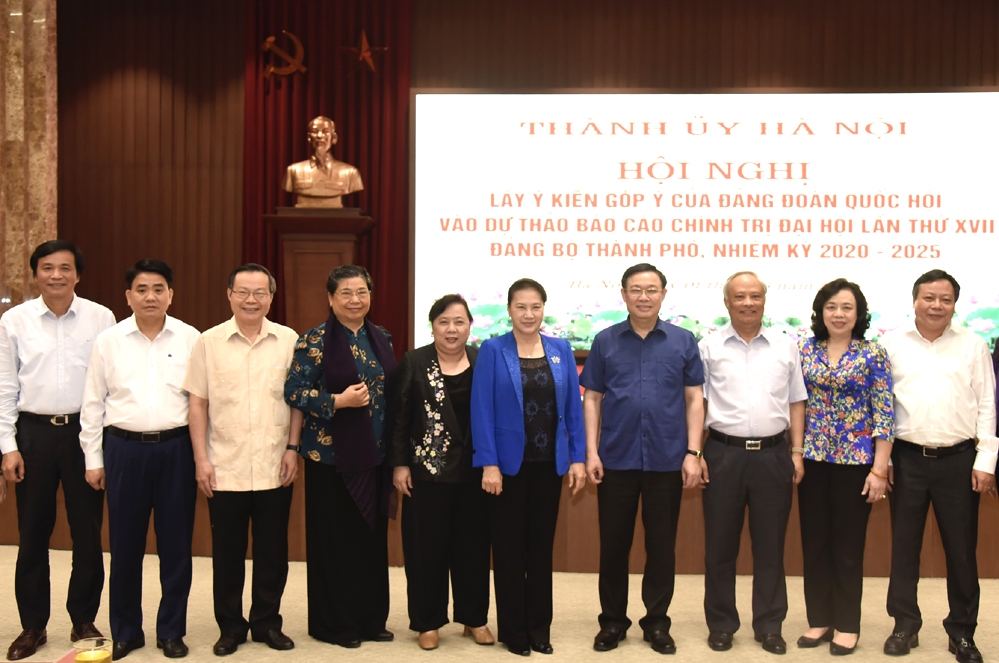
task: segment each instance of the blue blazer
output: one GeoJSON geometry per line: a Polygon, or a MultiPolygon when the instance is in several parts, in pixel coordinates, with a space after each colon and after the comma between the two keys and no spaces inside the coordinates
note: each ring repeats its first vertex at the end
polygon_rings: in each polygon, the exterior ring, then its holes
{"type": "MultiPolygon", "coordinates": [[[[512,332],[484,341],[480,348],[473,377],[471,400],[471,419],[473,454],[473,466],[480,467],[497,465],[504,475],[517,475],[523,461],[525,442],[522,378],[516,342],[512,332]]],[[[543,348],[554,378],[557,408],[559,414],[555,450],[556,469],[559,475],[565,475],[571,462],[585,462],[585,434],[576,362],[569,343],[562,339],[542,335],[543,348]]]]}

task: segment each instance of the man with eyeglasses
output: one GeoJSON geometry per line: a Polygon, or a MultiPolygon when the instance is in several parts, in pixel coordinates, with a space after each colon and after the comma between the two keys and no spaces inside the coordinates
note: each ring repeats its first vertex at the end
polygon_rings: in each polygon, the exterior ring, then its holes
{"type": "Polygon", "coordinates": [[[283,389],[298,335],[295,331],[266,319],[277,284],[264,266],[250,263],[234,269],[229,278],[228,296],[234,317],[202,334],[194,345],[184,386],[190,397],[189,423],[199,488],[207,496],[212,530],[214,607],[221,634],[213,649],[217,657],[234,653],[250,632],[254,641],[263,642],[275,650],[291,650],[295,643],[283,633],[280,604],[288,573],[288,526],[293,482],[297,475],[300,431],[290,431],[290,407],[284,402],[283,389]],[[243,616],[242,603],[248,528],[253,523],[253,555],[252,602],[248,620],[243,616]]]}
{"type": "Polygon", "coordinates": [[[643,263],[627,268],[622,278],[622,295],[629,314],[628,319],[600,332],[595,338],[579,382],[585,389],[583,400],[587,444],[586,467],[589,480],[598,485],[598,512],[600,539],[599,593],[601,605],[600,630],[594,640],[594,650],[607,651],[616,648],[632,623],[627,615],[630,552],[638,506],[641,498],[647,560],[641,589],[647,614],[639,621],[646,640],[657,653],[672,654],[677,649],[670,634],[671,620],[667,614],[674,592],[676,530],[680,512],[682,489],[697,487],[701,484],[701,432],[703,427],[702,366],[694,334],[658,318],[666,291],[666,278],[654,265],[643,263]]]}

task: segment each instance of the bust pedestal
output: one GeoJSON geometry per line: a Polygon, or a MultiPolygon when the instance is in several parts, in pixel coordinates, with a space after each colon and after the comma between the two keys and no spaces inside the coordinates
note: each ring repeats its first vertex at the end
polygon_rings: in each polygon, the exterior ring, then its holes
{"type": "Polygon", "coordinates": [[[278,290],[280,298],[278,320],[301,334],[322,323],[328,316],[328,302],[325,284],[330,271],[337,266],[355,263],[359,255],[359,240],[372,229],[376,222],[357,208],[293,208],[279,207],[276,214],[263,216],[266,226],[275,230],[279,238],[278,290]]]}

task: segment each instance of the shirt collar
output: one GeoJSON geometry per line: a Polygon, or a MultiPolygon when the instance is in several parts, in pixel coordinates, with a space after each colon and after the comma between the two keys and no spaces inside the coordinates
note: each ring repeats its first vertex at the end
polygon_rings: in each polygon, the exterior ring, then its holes
{"type": "MultiPolygon", "coordinates": [[[[230,340],[233,335],[238,335],[245,340],[245,336],[243,336],[233,315],[225,324],[224,331],[226,340],[230,340]]],[[[265,317],[262,321],[261,329],[259,334],[255,343],[259,342],[263,338],[274,333],[274,323],[265,317]]]]}
{"type": "MultiPolygon", "coordinates": [[[[42,296],[39,296],[34,300],[35,304],[35,311],[38,316],[42,316],[47,313],[54,315],[45,303],[42,296]]],[[[73,299],[66,313],[72,312],[76,316],[79,310],[78,302],[79,298],[75,293],[73,299]]]]}
{"type": "MultiPolygon", "coordinates": [[[[910,319],[903,329],[905,334],[927,343],[935,342],[924,338],[916,326],[915,319],[910,319]]],[[[947,326],[941,335],[937,340],[957,333],[951,321],[947,326]]]]}
{"type": "MultiPolygon", "coordinates": [[[[133,333],[141,333],[138,327],[134,312],[133,315],[122,321],[123,328],[122,329],[126,336],[133,333]]],[[[176,321],[167,314],[165,317],[164,325],[157,337],[158,338],[165,332],[175,333],[176,329],[176,321]]]]}
{"type": "MultiPolygon", "coordinates": [[[[664,334],[667,334],[668,327],[668,323],[661,318],[657,318],[656,326],[649,332],[651,333],[655,331],[660,331],[664,334]]],[[[624,334],[628,332],[635,333],[631,324],[629,315],[621,324],[621,328],[618,334],[624,334]]]]}
{"type": "MultiPolygon", "coordinates": [[[[729,322],[719,333],[723,336],[723,343],[728,341],[731,338],[736,338],[745,343],[744,339],[738,334],[733,325],[729,322]]],[[[769,343],[770,343],[774,331],[765,326],[761,326],[760,330],[756,336],[752,340],[762,337],[769,343]]]]}

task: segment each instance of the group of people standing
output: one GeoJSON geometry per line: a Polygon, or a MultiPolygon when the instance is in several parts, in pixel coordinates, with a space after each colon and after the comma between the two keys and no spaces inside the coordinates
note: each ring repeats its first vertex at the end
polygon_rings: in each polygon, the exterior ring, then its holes
{"type": "Polygon", "coordinates": [[[877,342],[865,340],[870,318],[861,288],[841,278],[822,287],[813,301],[812,336],[799,343],[762,325],[767,288],[753,272],[737,272],[723,286],[730,324],[703,339],[658,318],[668,283],[656,266],[643,263],[624,271],[621,292],[629,318],[598,333],[581,374],[568,342],[541,334],[547,294],[539,282],[520,278],[507,291],[511,332],[469,347],[472,313],[460,294],[442,296],[429,311],[434,343],[406,353],[397,364],[389,333],[368,319],[374,284],[362,266],[337,266],[327,280],[329,317],[302,336],[266,318],[277,283],[265,267],[247,263],[231,272],[227,290],[233,318],[202,333],[166,314],[173,297],[171,268],[158,260],[141,260],[124,275],[132,316],[116,324],[110,310],[74,295],[85,263],[74,244],[57,239],[38,246],[29,261],[42,295],[7,312],[0,320],[0,503],[10,480],[16,487],[20,540],[14,587],[23,630],[7,651],[8,660],[25,659],[46,643],[50,593],[47,550],[55,519],[55,491],[62,482],[74,546],[69,595],[72,640],[102,635],[93,624],[104,582],[100,535],[106,491],[111,545],[110,619],[115,661],[145,645],[141,605],[142,562],[150,514],[154,511],[162,591],[155,640],[167,658],[184,657],[196,490],[209,497],[218,656],[233,654],[248,636],[280,651],[295,647],[283,630],[280,605],[288,571],[288,525],[293,484],[304,456],[309,635],[345,647],[390,640],[387,523],[396,514],[400,492],[410,625],[421,649],[435,649],[448,616],[450,582],[454,619],[478,645],[503,642],[513,654],[552,653],[552,551],[564,475],[573,495],[589,481],[597,485],[600,543],[598,652],[614,649],[628,632],[628,559],[640,499],[647,557],[642,586],[644,639],[659,654],[676,652],[668,612],[674,590],[676,534],[683,488],[703,489],[706,555],[704,608],[712,650],[728,650],[741,624],[735,602],[736,560],[747,505],[753,546],[753,635],[769,653],[786,653],[781,627],[788,609],[782,553],[794,486],[798,484],[809,629],[796,641],[804,649],[829,641],[831,654],[852,654],[859,638],[866,522],[873,502],[890,497],[894,541],[887,611],[896,621],[883,652],[901,656],[917,645],[921,621],[915,594],[927,508],[933,503],[947,559],[950,613],[944,623],[950,650],[963,663],[982,661],[974,642],[979,596],[976,560],[978,496],[995,492],[995,377],[985,341],[950,323],[961,288],[951,275],[934,269],[913,286],[914,324],[877,342]],[[253,527],[252,606],[243,614],[244,560],[253,527]],[[497,637],[488,628],[490,552],[494,571],[497,637]]]}

